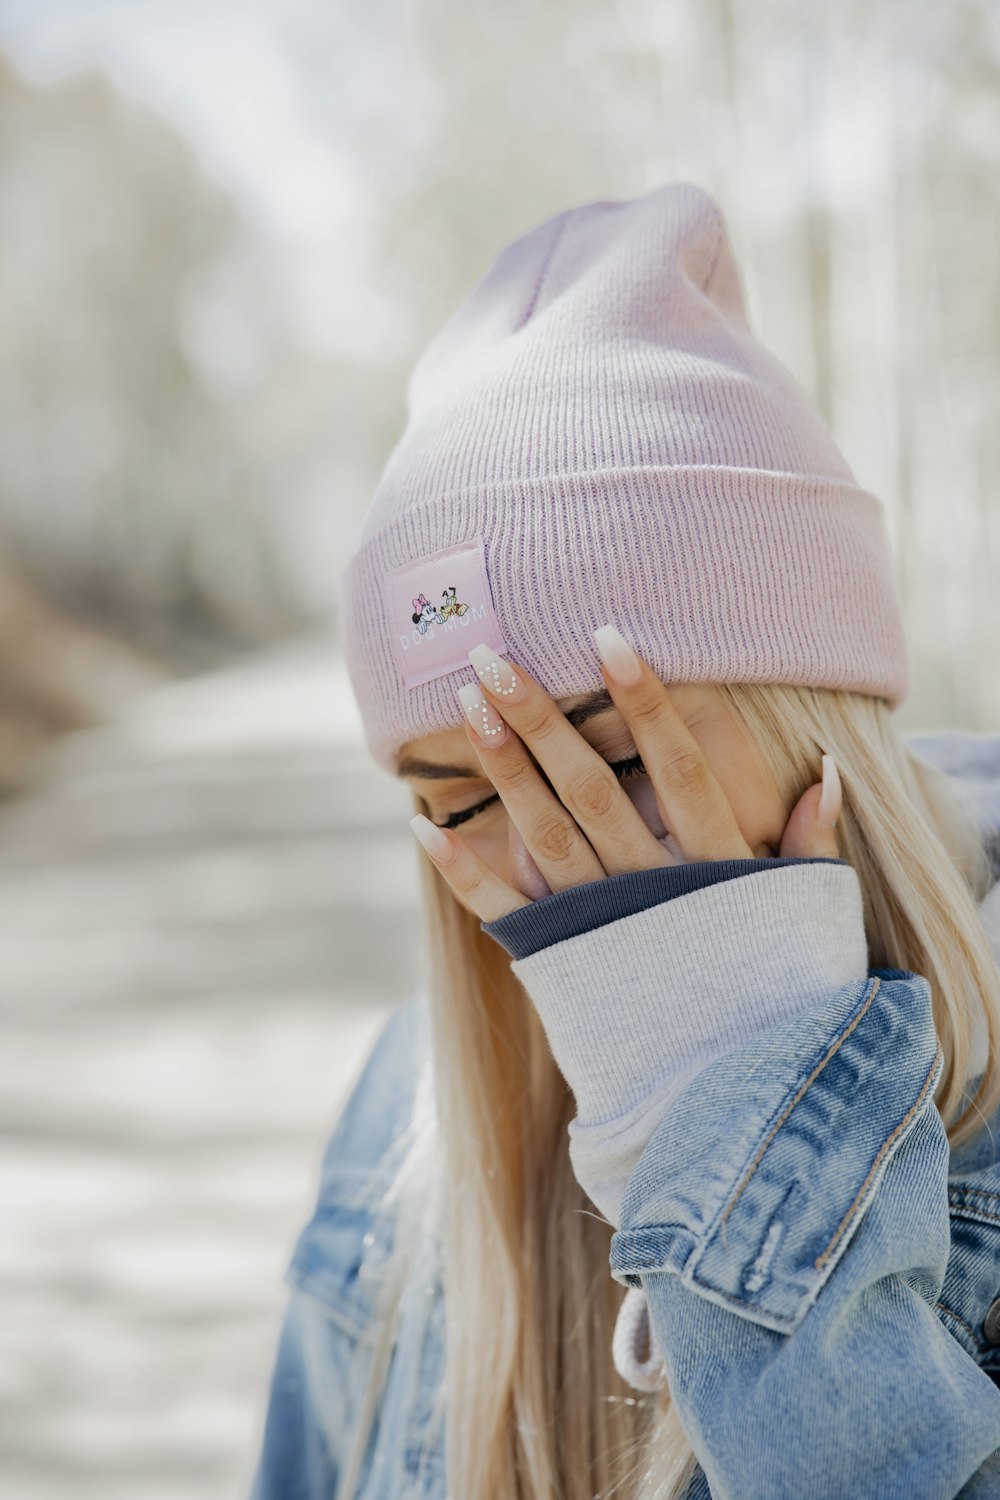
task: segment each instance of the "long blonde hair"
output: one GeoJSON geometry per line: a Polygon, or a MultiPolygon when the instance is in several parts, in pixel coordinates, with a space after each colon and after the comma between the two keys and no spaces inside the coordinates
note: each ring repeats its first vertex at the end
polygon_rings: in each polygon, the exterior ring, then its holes
{"type": "MultiPolygon", "coordinates": [[[[413,1205],[435,1176],[447,1322],[444,1390],[448,1494],[458,1500],[654,1500],[679,1500],[697,1462],[664,1383],[651,1395],[637,1396],[614,1370],[610,1352],[615,1317],[624,1291],[607,1270],[612,1227],[596,1212],[573,1177],[566,1145],[573,1098],[555,1066],[534,1007],[511,971],[509,957],[457,900],[429,860],[421,859],[433,1106],[416,1126],[407,1165],[413,1205]]],[[[851,692],[783,685],[727,684],[719,688],[790,807],[819,776],[821,751],[830,751],[840,771],[845,802],[837,827],[841,850],[861,879],[870,965],[909,969],[928,978],[945,1064],[935,1097],[953,1147],[972,1137],[1000,1104],[1000,972],[976,906],[993,882],[988,856],[955,781],[915,755],[901,739],[885,701],[851,692]],[[980,1084],[971,1098],[966,1090],[977,1031],[988,1043],[980,1084]]],[[[393,1339],[394,1314],[412,1241],[406,1234],[386,1282],[381,1340],[338,1500],[353,1494],[393,1339]]]]}

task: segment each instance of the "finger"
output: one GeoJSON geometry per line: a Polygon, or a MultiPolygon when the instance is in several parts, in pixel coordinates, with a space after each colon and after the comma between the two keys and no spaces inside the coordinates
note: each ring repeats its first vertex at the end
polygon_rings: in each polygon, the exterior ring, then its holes
{"type": "Polygon", "coordinates": [[[476,914],[483,921],[492,921],[529,902],[525,897],[501,880],[455,831],[442,829],[420,813],[410,819],[410,825],[429,857],[453,890],[476,914]]]}
{"type": "Polygon", "coordinates": [[[475,744],[485,771],[500,793],[527,846],[555,891],[543,860],[554,861],[557,874],[562,865],[560,850],[565,838],[558,806],[584,834],[600,865],[600,874],[614,874],[676,862],[650,829],[606,761],[570,723],[549,694],[520,665],[515,669],[489,647],[481,644],[468,653],[484,691],[480,697],[472,684],[458,693],[477,735],[482,730],[482,744],[475,744]],[[542,768],[553,788],[552,802],[534,802],[535,819],[523,820],[526,799],[533,795],[533,781],[525,768],[532,766],[524,746],[542,768]],[[493,717],[482,718],[484,701],[516,734],[492,734],[493,717]]]}
{"type": "MultiPolygon", "coordinates": [[[[466,732],[479,757],[486,776],[492,782],[534,861],[552,892],[602,878],[608,871],[568,810],[554,793],[545,785],[524,744],[509,726],[499,743],[491,743],[488,750],[476,731],[467,723],[466,732]]],[[[478,692],[473,685],[471,697],[478,692]]]]}
{"type": "Polygon", "coordinates": [[[780,853],[782,857],[817,857],[842,858],[834,825],[841,809],[842,799],[839,777],[831,756],[823,755],[824,781],[812,785],[803,793],[789,817],[781,840],[780,853]],[[828,789],[824,804],[824,782],[828,789]]]}
{"type": "Polygon", "coordinates": [[[698,744],[678,712],[665,685],[610,624],[593,632],[602,661],[602,676],[616,704],[628,724],[653,785],[663,822],[689,860],[695,861],[753,857],[729,801],[698,744]]]}

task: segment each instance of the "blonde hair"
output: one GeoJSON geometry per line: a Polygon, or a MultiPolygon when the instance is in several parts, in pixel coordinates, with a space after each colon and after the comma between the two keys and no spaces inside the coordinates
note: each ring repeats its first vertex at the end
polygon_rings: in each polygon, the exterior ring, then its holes
{"type": "MultiPolygon", "coordinates": [[[[609,1354],[616,1313],[625,1291],[607,1270],[612,1227],[596,1213],[573,1176],[566,1147],[573,1099],[555,1065],[534,1007],[511,971],[509,957],[460,903],[428,859],[419,860],[427,921],[425,962],[431,1036],[429,1085],[402,1175],[409,1182],[411,1214],[435,1180],[447,1322],[444,1390],[448,1494],[463,1500],[679,1499],[697,1463],[664,1383],[651,1395],[638,1396],[618,1377],[609,1354]]],[[[790,807],[820,775],[820,753],[830,751],[840,771],[845,803],[837,828],[842,853],[861,879],[870,965],[911,970],[928,978],[945,1067],[934,1098],[954,1147],[974,1135],[1000,1104],[997,1038],[1000,1021],[1000,972],[976,907],[993,880],[988,855],[956,781],[922,760],[901,741],[885,701],[850,692],[788,685],[726,684],[719,688],[790,807]],[[971,1100],[965,1090],[977,1028],[987,1040],[986,1068],[971,1100]]],[[[382,1331],[339,1500],[353,1495],[392,1345],[394,1320],[412,1240],[406,1233],[385,1284],[382,1331]]]]}

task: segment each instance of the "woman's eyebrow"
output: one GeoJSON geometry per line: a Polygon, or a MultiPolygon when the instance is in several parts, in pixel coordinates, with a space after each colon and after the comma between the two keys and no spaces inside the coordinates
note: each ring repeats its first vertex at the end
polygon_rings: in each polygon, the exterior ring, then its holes
{"type": "Polygon", "coordinates": [[[475,778],[481,775],[481,771],[462,766],[455,766],[409,757],[401,761],[395,775],[400,778],[415,777],[431,779],[441,779],[458,777],[475,778]]]}
{"type": "MultiPolygon", "coordinates": [[[[482,775],[481,770],[462,766],[449,765],[414,757],[406,757],[400,761],[395,774],[399,778],[416,777],[430,779],[442,779],[455,777],[476,778],[482,775]]],[[[589,694],[565,712],[566,719],[574,727],[578,727],[592,717],[615,706],[607,688],[600,688],[589,694]]]]}

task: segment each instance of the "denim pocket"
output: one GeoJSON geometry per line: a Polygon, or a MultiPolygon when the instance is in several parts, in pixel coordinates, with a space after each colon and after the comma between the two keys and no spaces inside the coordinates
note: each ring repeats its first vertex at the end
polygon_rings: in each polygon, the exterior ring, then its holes
{"type": "MultiPolygon", "coordinates": [[[[315,1214],[299,1235],[285,1281],[305,1294],[321,1315],[303,1313],[303,1361],[310,1389],[322,1395],[312,1399],[338,1467],[344,1463],[357,1422],[382,1317],[381,1296],[395,1236],[394,1207],[386,1202],[387,1177],[365,1168],[337,1165],[326,1169],[315,1214]]],[[[407,1244],[406,1280],[395,1325],[393,1353],[380,1398],[380,1415],[372,1430],[356,1494],[444,1495],[444,1463],[442,1414],[443,1304],[433,1236],[422,1236],[407,1244]]]]}
{"type": "Polygon", "coordinates": [[[371,1340],[378,1317],[378,1301],[393,1240],[393,1215],[382,1206],[386,1183],[368,1168],[347,1166],[326,1171],[313,1217],[299,1234],[285,1278],[287,1283],[308,1292],[323,1302],[330,1316],[352,1337],[371,1340]]]}

